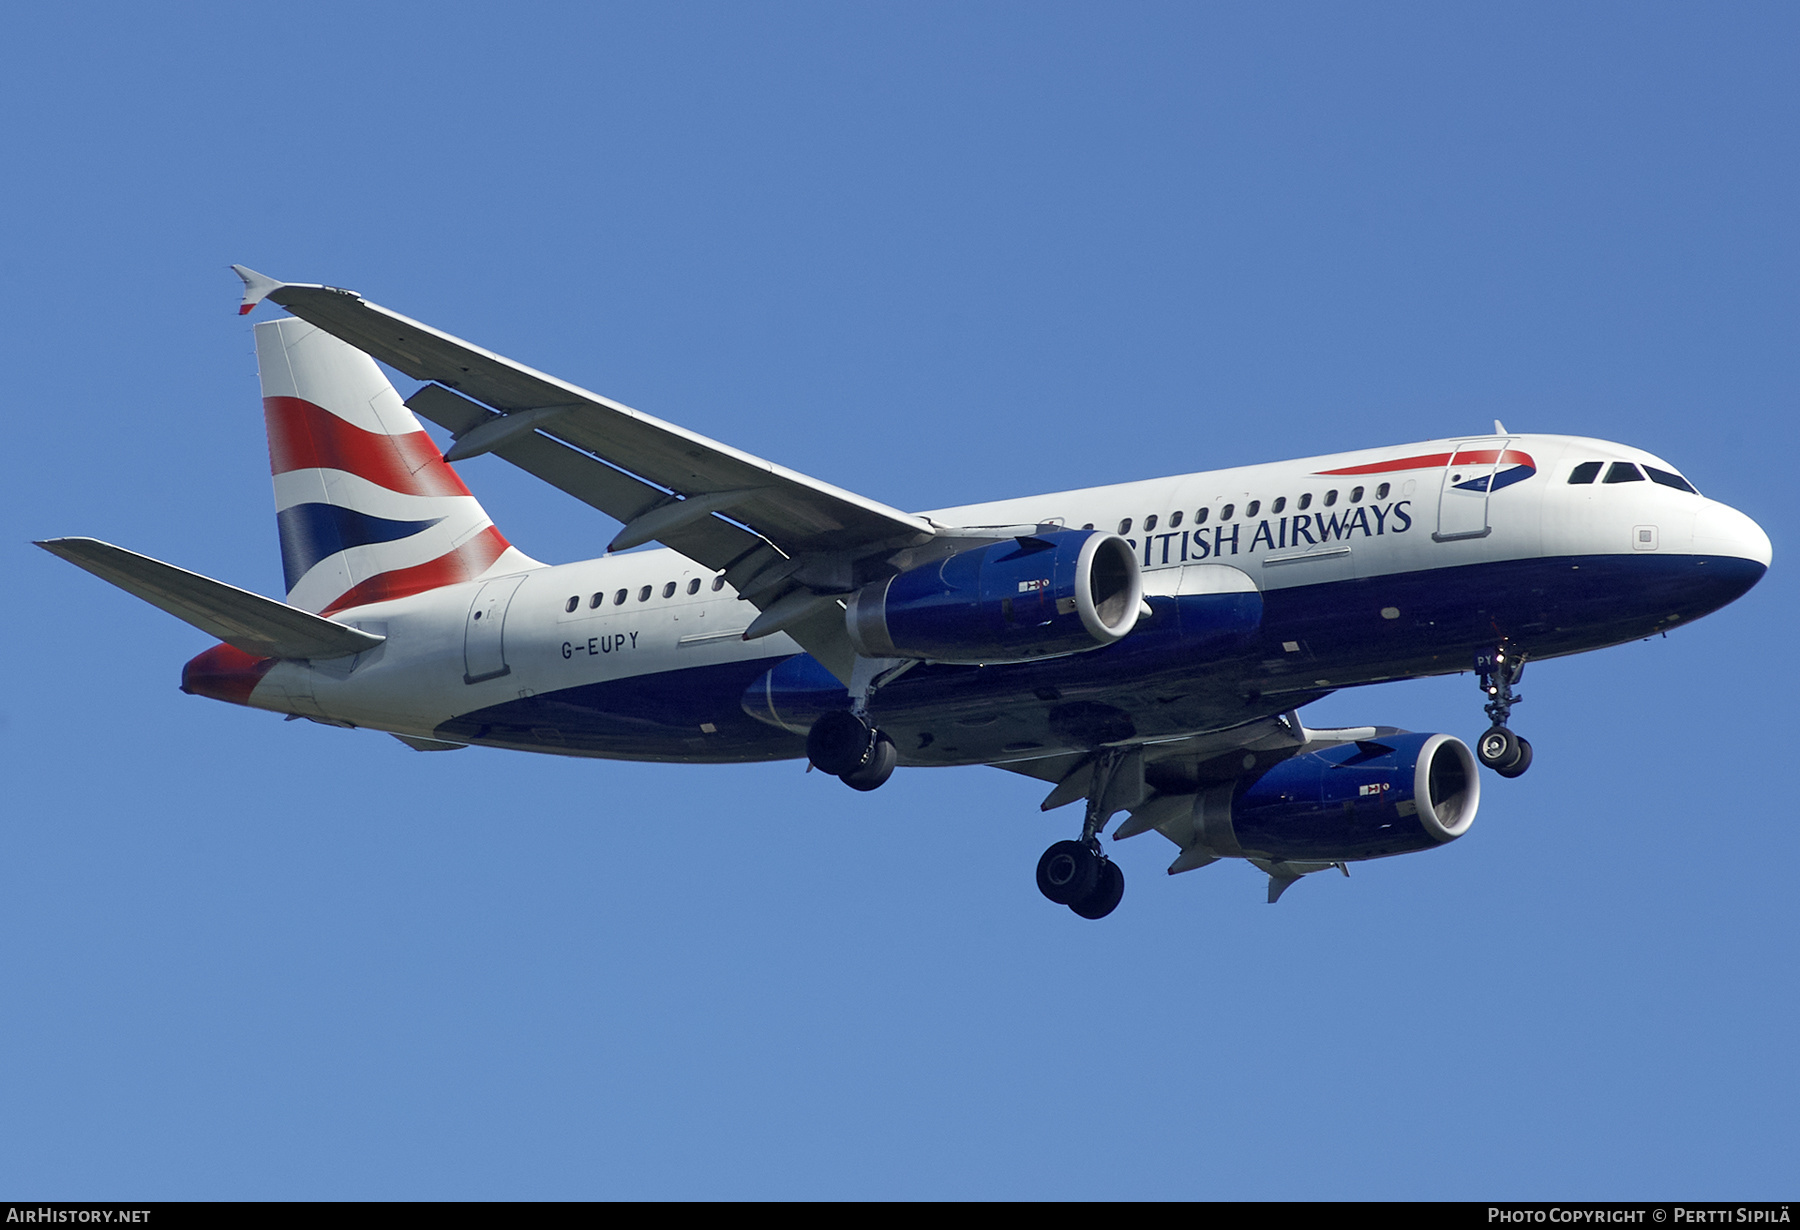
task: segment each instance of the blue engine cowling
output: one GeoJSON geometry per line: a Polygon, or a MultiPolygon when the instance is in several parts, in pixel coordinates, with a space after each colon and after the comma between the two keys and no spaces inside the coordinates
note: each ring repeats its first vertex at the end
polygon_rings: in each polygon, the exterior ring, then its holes
{"type": "Polygon", "coordinates": [[[1030,535],[963,552],[864,587],[851,598],[846,613],[849,637],[864,656],[911,658],[951,663],[1005,663],[1089,650],[1120,640],[1136,625],[1144,592],[1136,555],[1126,539],[1105,532],[1063,530],[1030,535]]]}
{"type": "Polygon", "coordinates": [[[1460,837],[1471,825],[1479,803],[1480,781],[1474,756],[1461,740],[1446,734],[1398,733],[1296,755],[1259,774],[1250,774],[1198,795],[1192,815],[1195,838],[1219,855],[1291,861],[1346,861],[1374,858],[1432,848],[1460,837]]]}

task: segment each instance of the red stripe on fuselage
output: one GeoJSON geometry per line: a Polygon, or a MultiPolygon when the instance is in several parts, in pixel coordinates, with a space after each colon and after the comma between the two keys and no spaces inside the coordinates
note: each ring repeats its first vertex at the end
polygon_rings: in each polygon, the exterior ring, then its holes
{"type": "Polygon", "coordinates": [[[490,525],[474,538],[449,553],[420,565],[384,572],[360,582],[328,605],[322,613],[326,615],[349,608],[404,597],[476,578],[489,567],[511,546],[495,526],[490,525]]]}
{"type": "Polygon", "coordinates": [[[1459,450],[1456,454],[1444,453],[1418,456],[1317,472],[1320,476],[1355,476],[1449,466],[1453,457],[1460,464],[1475,465],[1499,460],[1536,468],[1533,460],[1528,454],[1515,450],[1501,451],[1490,449],[1459,450]]]}
{"type": "Polygon", "coordinates": [[[458,475],[442,459],[428,435],[422,431],[399,436],[366,431],[303,399],[289,397],[264,397],[264,405],[272,475],[313,468],[343,470],[397,493],[430,496],[466,496],[470,494],[458,475]]]}
{"type": "Polygon", "coordinates": [[[1406,470],[1438,467],[1447,465],[1451,457],[1450,453],[1440,453],[1315,472],[1323,476],[1351,476],[1376,474],[1406,470]]]}

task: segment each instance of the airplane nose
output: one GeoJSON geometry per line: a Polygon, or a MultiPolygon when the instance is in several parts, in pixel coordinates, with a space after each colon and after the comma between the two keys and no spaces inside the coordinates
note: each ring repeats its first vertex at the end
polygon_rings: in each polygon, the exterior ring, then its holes
{"type": "Polygon", "coordinates": [[[1708,500],[1696,520],[1694,532],[1694,552],[1699,555],[1725,556],[1755,562],[1766,570],[1772,560],[1772,545],[1767,535],[1757,523],[1748,516],[1729,506],[1708,500]]]}

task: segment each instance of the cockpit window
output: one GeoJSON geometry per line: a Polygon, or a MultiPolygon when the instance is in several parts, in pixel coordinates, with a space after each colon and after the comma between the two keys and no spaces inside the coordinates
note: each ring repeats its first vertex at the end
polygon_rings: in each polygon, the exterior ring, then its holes
{"type": "Polygon", "coordinates": [[[1626,462],[1613,462],[1607,472],[1604,483],[1609,484],[1643,481],[1643,476],[1638,470],[1636,466],[1626,462]]]}
{"type": "Polygon", "coordinates": [[[1652,481],[1687,493],[1698,494],[1697,490],[1686,480],[1677,474],[1646,465],[1644,469],[1652,481]]]}
{"type": "Polygon", "coordinates": [[[1569,485],[1593,484],[1603,466],[1603,462],[1591,461],[1579,464],[1573,469],[1568,480],[1569,485]]]}

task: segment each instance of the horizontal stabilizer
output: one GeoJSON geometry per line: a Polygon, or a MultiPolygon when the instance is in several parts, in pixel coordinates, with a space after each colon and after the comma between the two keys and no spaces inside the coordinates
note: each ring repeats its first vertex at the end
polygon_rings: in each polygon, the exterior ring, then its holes
{"type": "Polygon", "coordinates": [[[259,657],[323,660],[357,654],[379,645],[386,638],[346,626],[276,601],[95,539],[75,537],[46,540],[34,544],[239,649],[259,657]]]}

